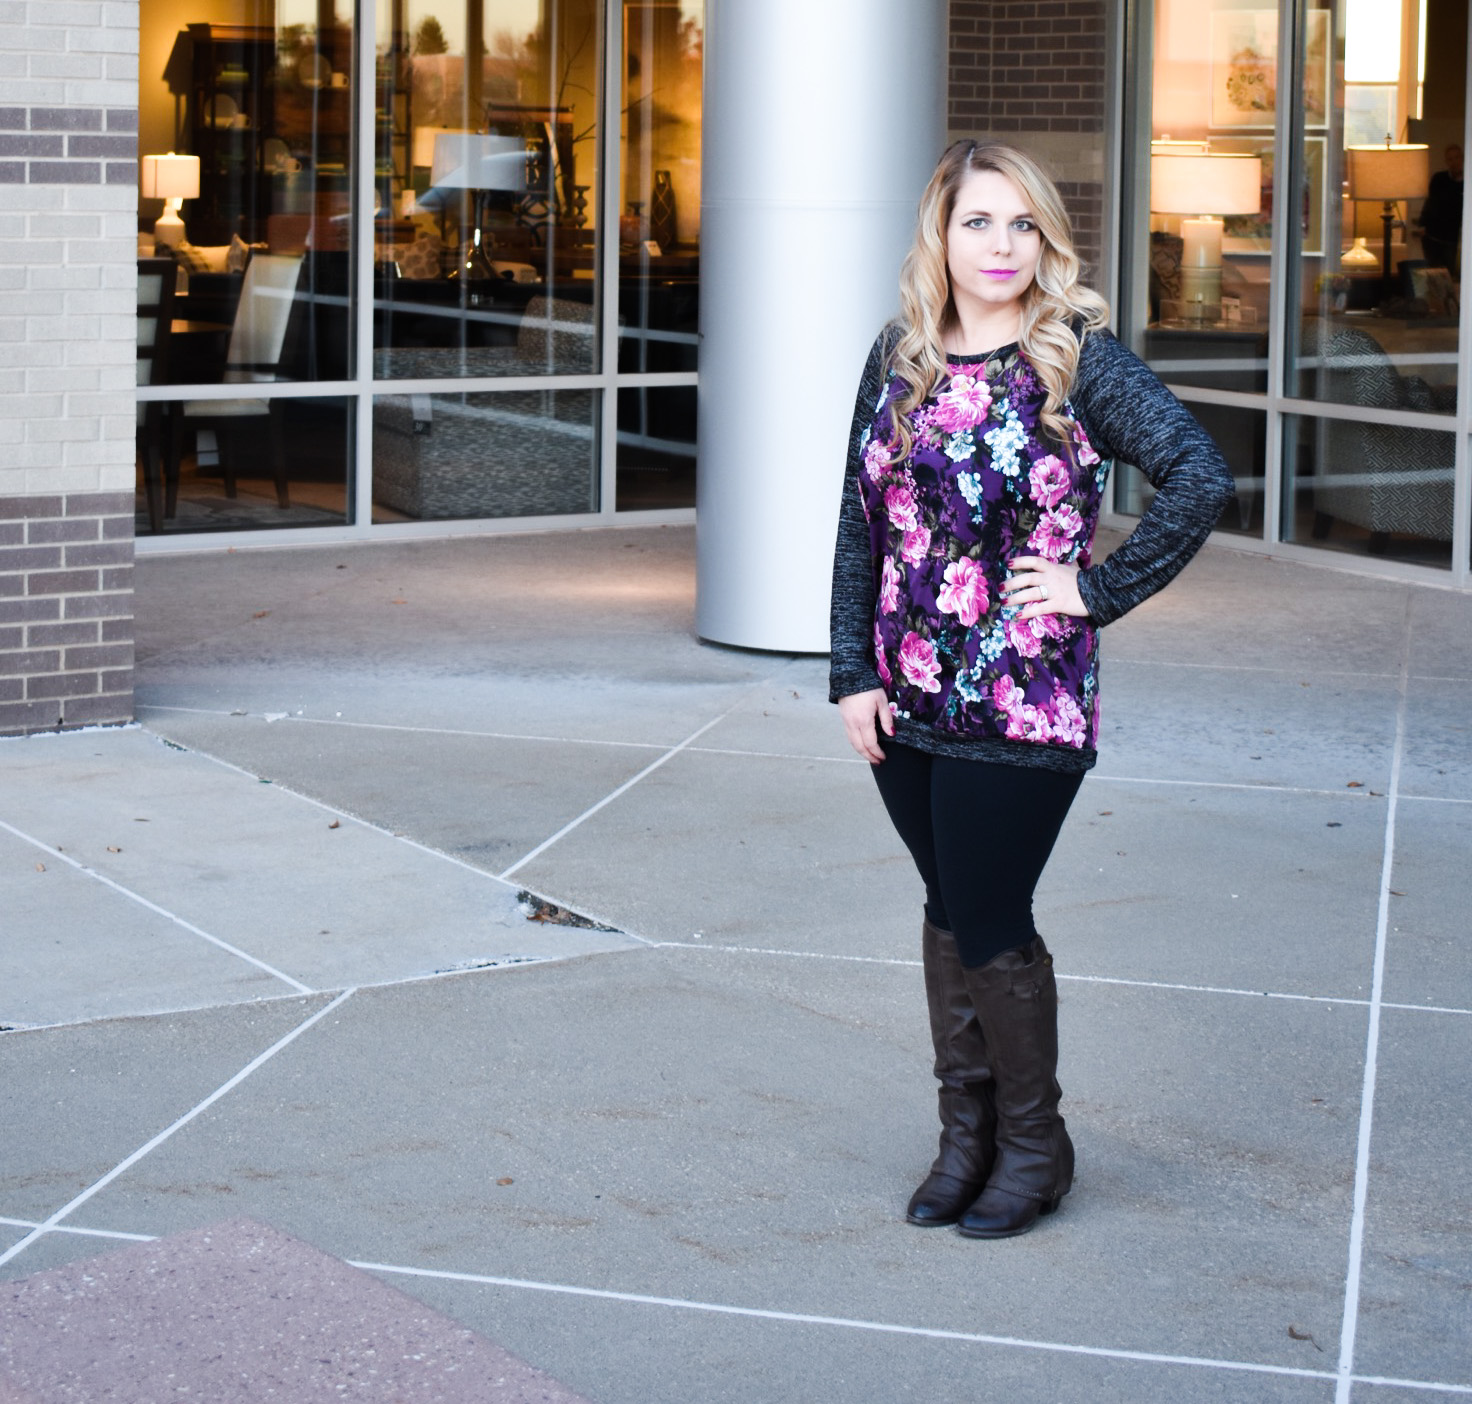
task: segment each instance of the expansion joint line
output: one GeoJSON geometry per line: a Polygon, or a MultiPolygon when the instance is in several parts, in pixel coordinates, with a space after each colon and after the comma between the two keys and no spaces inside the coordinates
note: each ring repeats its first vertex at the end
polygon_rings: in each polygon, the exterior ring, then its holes
{"type": "Polygon", "coordinates": [[[728,717],[745,698],[745,693],[742,698],[699,728],[546,839],[497,876],[504,881],[545,852],[597,813],[682,752],[690,748],[694,742],[728,717]]]}
{"type": "Polygon", "coordinates": [[[262,1066],[322,1019],[340,1007],[355,991],[350,987],[279,1039],[213,1092],[94,1182],[12,1246],[0,1256],[0,1267],[22,1252],[40,1237],[58,1227],[62,1221],[248,1078],[262,1066]]]}
{"type": "Polygon", "coordinates": [[[0,820],[0,828],[52,858],[61,861],[80,873],[209,943],[290,986],[295,993],[304,995],[314,993],[310,987],[234,945],[206,931],[102,873],[80,862],[64,852],[0,820]]]}
{"type": "Polygon", "coordinates": [[[1362,1092],[1357,1141],[1352,1213],[1335,1396],[1335,1404],[1349,1404],[1354,1380],[1353,1369],[1361,1282],[1372,1128],[1376,1083],[1390,902],[1401,769],[1404,751],[1409,675],[1412,597],[1407,593],[1399,681],[1399,698],[1387,799],[1362,1092]]]}

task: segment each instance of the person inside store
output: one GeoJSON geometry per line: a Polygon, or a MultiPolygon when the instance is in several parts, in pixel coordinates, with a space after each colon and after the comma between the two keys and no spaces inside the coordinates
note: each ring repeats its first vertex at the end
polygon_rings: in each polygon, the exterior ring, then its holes
{"type": "Polygon", "coordinates": [[[1461,236],[1464,180],[1464,154],[1461,146],[1454,144],[1446,148],[1444,155],[1446,169],[1432,174],[1427,197],[1416,222],[1421,231],[1423,251],[1427,266],[1444,268],[1458,276],[1461,236]]]}
{"type": "Polygon", "coordinates": [[[876,339],[862,374],[851,431],[833,568],[830,695],[853,749],[871,764],[882,802],[924,881],[923,966],[939,1090],[940,1151],[905,1212],[912,1225],[954,1225],[968,1238],[1000,1238],[1026,1232],[1070,1190],[1075,1155],[1059,1106],[1057,997],[1053,958],[1033,922],[1033,892],[1086,772],[1095,762],[1099,725],[1098,632],[1167,584],[1198,550],[1231,497],[1234,483],[1216,446],[1154,374],[1106,330],[1107,304],[1080,281],[1082,269],[1059,190],[1034,160],[1012,148],[963,140],[946,150],[925,190],[899,284],[900,315],[876,339]],[[1092,561],[1092,540],[1112,459],[1137,465],[1155,492],[1134,530],[1104,561],[1092,561]]]}

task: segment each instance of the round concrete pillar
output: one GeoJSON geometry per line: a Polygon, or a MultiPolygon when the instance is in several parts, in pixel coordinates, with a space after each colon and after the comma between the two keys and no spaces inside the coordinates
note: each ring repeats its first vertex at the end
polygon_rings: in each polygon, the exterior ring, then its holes
{"type": "Polygon", "coordinates": [[[706,0],[702,179],[697,632],[707,640],[772,651],[826,652],[831,558],[846,444],[859,374],[872,339],[897,308],[897,272],[912,235],[916,202],[945,141],[947,0],[706,0]]]}

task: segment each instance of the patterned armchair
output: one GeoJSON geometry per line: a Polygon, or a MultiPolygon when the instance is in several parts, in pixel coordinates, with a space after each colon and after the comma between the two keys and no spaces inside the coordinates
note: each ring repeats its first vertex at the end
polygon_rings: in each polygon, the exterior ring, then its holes
{"type": "Polygon", "coordinates": [[[1436,541],[1451,541],[1453,520],[1454,388],[1430,386],[1418,376],[1401,376],[1379,343],[1367,331],[1311,318],[1304,326],[1302,356],[1318,365],[1311,382],[1314,400],[1373,409],[1415,410],[1448,413],[1447,431],[1332,419],[1320,420],[1319,452],[1313,484],[1313,503],[1316,513],[1315,536],[1323,537],[1336,518],[1369,531],[1371,551],[1385,551],[1392,531],[1436,541]]]}

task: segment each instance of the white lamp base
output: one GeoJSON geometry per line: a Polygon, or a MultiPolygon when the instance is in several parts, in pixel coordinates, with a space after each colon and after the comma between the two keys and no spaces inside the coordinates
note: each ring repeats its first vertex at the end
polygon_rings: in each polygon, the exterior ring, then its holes
{"type": "Polygon", "coordinates": [[[185,226],[178,212],[182,202],[178,197],[171,197],[165,201],[165,211],[154,225],[154,236],[156,244],[176,247],[185,241],[185,226]]]}

